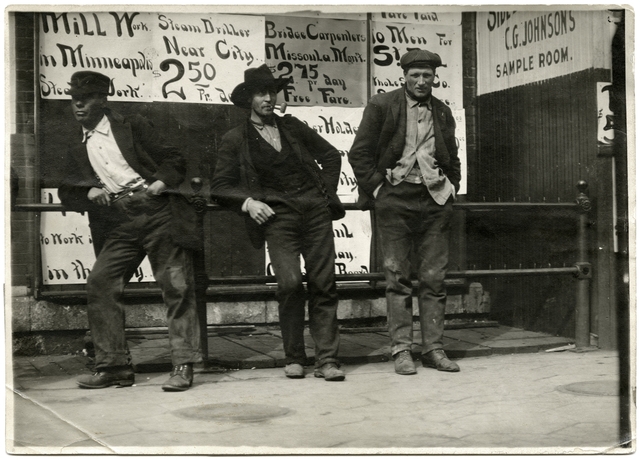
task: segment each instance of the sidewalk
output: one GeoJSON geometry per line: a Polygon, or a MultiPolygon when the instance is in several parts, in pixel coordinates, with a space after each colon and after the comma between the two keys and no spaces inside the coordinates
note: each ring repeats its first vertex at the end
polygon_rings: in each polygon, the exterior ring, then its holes
{"type": "MultiPolygon", "coordinates": [[[[7,415],[7,452],[30,454],[54,453],[163,454],[232,454],[459,453],[590,453],[621,452],[619,431],[618,354],[601,350],[582,353],[541,351],[566,346],[571,340],[504,327],[446,330],[445,350],[459,361],[462,372],[450,374],[420,367],[414,376],[397,376],[388,360],[388,335],[376,329],[363,332],[341,331],[341,357],[347,377],[344,382],[328,382],[314,377],[310,366],[305,379],[287,380],[282,373],[283,358],[277,329],[248,329],[235,334],[213,334],[209,339],[209,363],[197,369],[193,388],[184,393],[165,393],[160,389],[169,368],[166,338],[153,334],[129,338],[137,368],[136,385],[125,389],[81,390],[74,384],[76,375],[89,372],[90,360],[82,355],[26,357],[14,357],[14,380],[8,382],[8,401],[13,400],[14,416],[7,415]]],[[[313,343],[307,336],[310,356],[313,343]]]]}
{"type": "MultiPolygon", "coordinates": [[[[285,363],[280,330],[277,326],[269,327],[238,326],[230,327],[210,328],[208,340],[208,354],[207,367],[231,369],[250,369],[283,367],[285,363]]],[[[445,329],[444,349],[451,358],[474,357],[513,353],[527,353],[564,346],[571,343],[572,339],[496,325],[492,327],[445,329]]],[[[356,364],[389,361],[389,337],[386,327],[364,328],[341,328],[340,361],[345,364],[356,364]]],[[[132,330],[127,333],[128,343],[137,372],[162,372],[171,370],[167,331],[150,330],[146,331],[132,330]]],[[[79,353],[75,356],[70,355],[57,365],[73,368],[86,366],[91,367],[91,362],[79,353]]],[[[15,364],[28,363],[27,369],[32,366],[46,373],[50,372],[49,361],[45,356],[30,360],[18,359],[15,364]]],[[[314,354],[313,343],[309,331],[305,328],[305,342],[310,365],[312,365],[314,354]]],[[[414,341],[420,342],[419,322],[414,327],[414,341]]],[[[415,358],[419,356],[420,346],[416,343],[413,351],[415,358]]]]}

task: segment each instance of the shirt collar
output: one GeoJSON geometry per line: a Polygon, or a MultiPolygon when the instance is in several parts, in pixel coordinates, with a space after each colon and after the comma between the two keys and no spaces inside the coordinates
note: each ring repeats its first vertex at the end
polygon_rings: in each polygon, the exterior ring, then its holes
{"type": "Polygon", "coordinates": [[[407,102],[408,107],[412,108],[417,106],[420,105],[426,105],[426,106],[430,111],[432,108],[432,101],[431,96],[430,94],[426,101],[422,102],[422,103],[413,98],[405,91],[405,95],[407,102]]]}
{"type": "Polygon", "coordinates": [[[272,122],[261,123],[263,122],[257,122],[253,120],[250,117],[249,119],[252,125],[256,128],[262,130],[266,125],[266,127],[277,128],[275,117],[270,120],[272,122]]]}
{"type": "Polygon", "coordinates": [[[106,115],[104,115],[94,129],[89,130],[82,126],[83,132],[83,137],[82,142],[85,143],[91,135],[95,132],[97,132],[104,135],[108,135],[110,131],[110,124],[106,115]]]}

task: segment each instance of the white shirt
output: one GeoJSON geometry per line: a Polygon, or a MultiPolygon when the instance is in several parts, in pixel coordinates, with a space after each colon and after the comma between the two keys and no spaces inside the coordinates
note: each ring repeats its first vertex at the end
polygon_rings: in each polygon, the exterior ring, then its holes
{"type": "Polygon", "coordinates": [[[138,173],[127,163],[118,146],[112,133],[110,124],[106,114],[92,131],[83,127],[83,142],[86,143],[89,161],[104,186],[103,188],[109,193],[117,193],[128,187],[132,186],[142,181],[138,173]]]}

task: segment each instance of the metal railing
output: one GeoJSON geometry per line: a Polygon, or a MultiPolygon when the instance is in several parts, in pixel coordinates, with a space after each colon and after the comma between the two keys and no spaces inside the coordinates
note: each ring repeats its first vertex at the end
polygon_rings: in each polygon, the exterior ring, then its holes
{"type": "MultiPolygon", "coordinates": [[[[454,209],[473,212],[482,211],[556,211],[575,212],[577,216],[577,260],[572,266],[557,268],[552,267],[475,270],[448,270],[446,279],[462,279],[492,277],[511,277],[553,275],[570,275],[576,278],[575,337],[576,349],[587,348],[590,342],[589,337],[590,305],[589,285],[592,274],[591,265],[588,261],[588,238],[587,234],[588,214],[591,208],[591,203],[587,194],[588,185],[584,180],[577,183],[578,192],[575,202],[542,203],[520,202],[494,202],[454,203],[454,209]]],[[[199,283],[206,283],[206,288],[213,286],[231,286],[276,283],[275,277],[266,275],[248,275],[244,276],[207,277],[199,283]]],[[[200,215],[206,212],[226,210],[216,204],[209,203],[202,193],[202,183],[198,177],[190,181],[193,191],[191,202],[200,215]]],[[[68,212],[62,204],[17,204],[11,210],[16,212],[68,212]]],[[[336,274],[336,281],[360,281],[373,282],[384,281],[384,273],[336,274]]],[[[84,295],[84,290],[48,292],[44,296],[57,297],[75,297],[84,295]]],[[[126,290],[131,295],[145,296],[161,294],[159,289],[133,289],[126,290]]],[[[348,210],[358,210],[354,204],[347,203],[344,207],[348,210]]]]}

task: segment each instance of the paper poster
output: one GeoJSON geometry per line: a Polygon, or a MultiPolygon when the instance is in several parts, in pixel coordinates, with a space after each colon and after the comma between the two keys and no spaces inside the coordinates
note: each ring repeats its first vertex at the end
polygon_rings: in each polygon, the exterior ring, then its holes
{"type": "Polygon", "coordinates": [[[386,12],[372,13],[372,20],[379,22],[410,23],[415,24],[448,25],[452,25],[456,26],[461,24],[462,16],[462,12],[439,12],[435,11],[427,12],[424,11],[420,12],[386,12]]]}
{"type": "Polygon", "coordinates": [[[135,102],[165,101],[170,102],[229,104],[229,96],[235,86],[244,80],[244,71],[250,67],[256,67],[264,63],[264,17],[219,14],[118,12],[75,13],[39,13],[40,27],[39,60],[39,84],[41,97],[49,99],[68,99],[66,92],[71,75],[75,72],[84,70],[101,72],[111,78],[109,100],[135,102]]]}
{"type": "MultiPolygon", "coordinates": [[[[40,244],[42,267],[43,285],[86,284],[87,278],[95,261],[95,255],[87,215],[75,212],[43,212],[41,216],[40,235],[40,244]]],[[[130,282],[153,282],[154,280],[149,260],[145,258],[133,276],[130,282]]],[[[41,203],[60,203],[56,188],[43,188],[41,192],[41,203]]]]}
{"type": "Polygon", "coordinates": [[[347,155],[352,145],[362,117],[363,108],[356,108],[348,109],[336,107],[288,107],[287,112],[306,123],[331,144],[340,152],[342,159],[341,173],[337,193],[342,203],[356,203],[358,196],[357,183],[347,155]]]}
{"type": "MultiPolygon", "coordinates": [[[[333,222],[335,253],[335,275],[370,273],[370,252],[372,231],[371,226],[370,212],[354,211],[347,211],[344,218],[333,222]]],[[[273,277],[274,273],[269,256],[268,245],[265,245],[265,274],[273,277]]],[[[305,274],[305,263],[303,257],[300,257],[301,267],[302,273],[305,274]]]]}
{"type": "Polygon", "coordinates": [[[497,11],[477,13],[478,73],[478,95],[484,94],[565,75],[590,68],[610,68],[611,51],[605,44],[610,43],[615,29],[615,22],[607,20],[607,10],[585,11],[558,10],[554,11],[497,11]]]}
{"type": "Polygon", "coordinates": [[[327,19],[308,17],[276,16],[266,16],[265,21],[265,59],[276,78],[289,77],[293,80],[282,92],[282,100],[288,104],[301,106],[318,106],[361,107],[366,102],[367,56],[367,42],[366,21],[327,19]]]}
{"type": "Polygon", "coordinates": [[[400,58],[407,52],[416,48],[425,49],[438,54],[441,58],[443,65],[436,69],[436,76],[433,87],[433,94],[453,109],[463,108],[462,51],[462,35],[461,26],[447,26],[424,24],[392,23],[385,22],[371,22],[372,36],[371,44],[372,66],[371,85],[373,94],[392,91],[401,87],[404,82],[403,70],[400,66],[400,58]]]}

